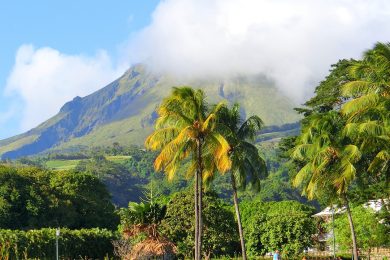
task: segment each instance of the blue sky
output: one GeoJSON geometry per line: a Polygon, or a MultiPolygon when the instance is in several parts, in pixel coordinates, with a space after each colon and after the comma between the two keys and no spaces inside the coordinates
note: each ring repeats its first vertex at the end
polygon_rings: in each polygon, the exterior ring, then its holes
{"type": "Polygon", "coordinates": [[[38,125],[57,113],[62,105],[76,96],[85,96],[101,88],[117,78],[134,63],[143,62],[152,70],[193,77],[217,76],[221,78],[239,74],[264,74],[287,96],[299,104],[312,95],[315,86],[324,78],[332,64],[343,58],[359,58],[363,52],[379,41],[390,42],[390,1],[386,0],[219,0],[116,0],[110,1],[74,0],[62,1],[36,0],[32,1],[4,0],[0,5],[0,139],[24,132],[38,125]]]}
{"type": "MultiPolygon", "coordinates": [[[[11,97],[2,95],[9,75],[15,62],[15,56],[21,45],[31,44],[38,48],[49,46],[64,53],[73,54],[93,55],[97,50],[104,49],[114,58],[117,53],[118,45],[132,34],[149,23],[151,14],[159,1],[153,0],[142,1],[134,0],[119,0],[109,1],[75,0],[59,1],[41,0],[31,1],[10,0],[1,2],[0,9],[0,113],[6,114],[13,102],[15,106],[23,106],[23,101],[16,96],[11,97]]],[[[23,115],[15,113],[10,119],[1,121],[0,115],[0,139],[20,132],[20,121],[23,115]]]]}

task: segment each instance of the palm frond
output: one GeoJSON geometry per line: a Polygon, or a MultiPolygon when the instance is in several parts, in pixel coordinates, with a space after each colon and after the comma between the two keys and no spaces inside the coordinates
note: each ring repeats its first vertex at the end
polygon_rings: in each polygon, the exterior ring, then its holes
{"type": "Polygon", "coordinates": [[[258,131],[260,131],[264,126],[264,124],[260,117],[256,116],[251,116],[242,124],[238,131],[237,136],[238,138],[243,140],[247,139],[254,140],[255,137],[258,131]]]}
{"type": "Polygon", "coordinates": [[[390,152],[386,150],[381,150],[383,151],[378,152],[370,164],[368,168],[368,171],[371,172],[379,172],[390,167],[389,162],[390,164],[390,152]]]}
{"type": "Polygon", "coordinates": [[[345,115],[351,118],[350,122],[351,121],[361,113],[369,108],[377,105],[379,100],[380,100],[380,96],[375,93],[371,93],[354,99],[348,102],[342,107],[341,112],[345,115]]]}
{"type": "Polygon", "coordinates": [[[150,135],[149,135],[145,141],[145,147],[148,149],[154,150],[158,150],[160,149],[175,138],[178,134],[178,129],[175,127],[171,127],[167,128],[159,129],[155,131],[150,135]]]}
{"type": "Polygon", "coordinates": [[[370,93],[370,83],[366,81],[362,80],[356,80],[346,83],[342,88],[342,95],[348,97],[352,97],[361,96],[361,95],[370,93]]]}
{"type": "Polygon", "coordinates": [[[299,144],[301,145],[297,145],[292,151],[291,156],[292,159],[302,161],[306,159],[307,157],[308,152],[312,150],[313,144],[299,144]]]}
{"type": "Polygon", "coordinates": [[[377,121],[370,121],[366,122],[359,124],[359,133],[362,134],[370,136],[380,136],[385,134],[386,132],[386,131],[382,125],[377,121]]]}
{"type": "Polygon", "coordinates": [[[293,181],[292,183],[294,187],[298,187],[302,184],[303,184],[306,179],[311,177],[312,173],[312,167],[311,163],[308,163],[300,169],[293,179],[293,181]]]}

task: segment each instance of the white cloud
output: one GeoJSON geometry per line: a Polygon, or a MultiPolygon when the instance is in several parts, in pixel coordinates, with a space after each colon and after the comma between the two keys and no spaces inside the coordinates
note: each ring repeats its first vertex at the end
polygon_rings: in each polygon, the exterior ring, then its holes
{"type": "Polygon", "coordinates": [[[124,70],[114,68],[110,58],[105,51],[99,51],[95,56],[91,57],[80,55],[69,55],[61,53],[57,50],[48,47],[36,49],[31,45],[22,45],[17,51],[15,63],[6,85],[5,94],[9,96],[16,95],[23,99],[25,105],[23,112],[21,126],[21,130],[27,130],[37,125],[57,113],[62,105],[66,102],[71,100],[76,96],[85,96],[101,88],[118,77],[124,70]]]}
{"type": "Polygon", "coordinates": [[[330,65],[343,58],[359,57],[364,50],[372,47],[376,41],[390,41],[390,1],[384,0],[261,0],[166,0],[161,2],[154,12],[151,24],[128,41],[128,58],[133,61],[146,61],[156,70],[191,76],[220,75],[243,73],[262,73],[273,79],[284,92],[300,101],[312,92],[314,86],[326,75],[330,65]]]}
{"type": "MultiPolygon", "coordinates": [[[[153,14],[151,24],[137,33],[132,33],[129,41],[122,43],[118,60],[113,61],[105,51],[99,51],[93,56],[69,55],[48,47],[36,48],[30,45],[23,45],[18,50],[15,63],[6,85],[6,95],[18,95],[25,102],[20,130],[27,130],[35,126],[57,113],[61,105],[77,96],[85,96],[102,87],[119,76],[130,62],[147,62],[154,70],[188,76],[219,76],[261,73],[275,81],[276,85],[288,95],[299,101],[311,94],[314,87],[327,73],[331,64],[343,58],[359,57],[364,50],[372,47],[376,41],[390,41],[390,1],[386,0],[195,0],[166,0],[160,2],[153,14]]],[[[9,114],[1,116],[3,121],[9,118],[9,114]]]]}

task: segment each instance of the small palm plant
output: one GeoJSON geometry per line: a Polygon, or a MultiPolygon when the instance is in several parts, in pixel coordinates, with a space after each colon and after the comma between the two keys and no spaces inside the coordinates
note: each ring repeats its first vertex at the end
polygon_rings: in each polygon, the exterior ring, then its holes
{"type": "Polygon", "coordinates": [[[151,259],[149,258],[158,259],[160,258],[165,259],[172,259],[176,253],[176,248],[174,244],[164,237],[161,236],[158,231],[158,226],[165,217],[166,213],[166,207],[167,206],[152,202],[139,202],[141,203],[130,202],[128,208],[122,209],[120,211],[121,221],[121,225],[126,239],[136,243],[133,247],[132,245],[130,252],[126,252],[125,259],[151,259]],[[146,238],[145,238],[141,235],[146,235],[146,238]]]}
{"type": "Polygon", "coordinates": [[[122,227],[127,236],[132,237],[144,232],[150,237],[154,238],[158,237],[157,227],[161,222],[164,218],[166,213],[166,205],[162,206],[156,203],[146,203],[142,202],[138,203],[134,202],[129,202],[128,208],[120,209],[121,223],[122,227]]]}

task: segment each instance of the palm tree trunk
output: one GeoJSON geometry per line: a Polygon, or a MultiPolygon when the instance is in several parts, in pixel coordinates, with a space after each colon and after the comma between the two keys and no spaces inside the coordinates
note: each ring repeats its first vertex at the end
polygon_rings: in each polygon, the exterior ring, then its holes
{"type": "Polygon", "coordinates": [[[233,175],[233,173],[231,173],[231,181],[233,192],[233,198],[234,204],[237,220],[239,233],[242,251],[242,256],[243,260],[246,260],[246,254],[245,243],[242,226],[240,214],[240,212],[238,200],[236,184],[235,179],[233,175]]]}
{"type": "Polygon", "coordinates": [[[202,242],[203,228],[202,209],[202,199],[203,195],[202,184],[202,171],[200,171],[199,181],[199,197],[198,195],[199,203],[198,201],[199,207],[199,211],[198,215],[199,219],[199,224],[198,241],[198,245],[199,259],[203,258],[202,257],[202,242]]]}
{"type": "Polygon", "coordinates": [[[199,224],[199,217],[198,212],[199,214],[198,203],[198,194],[199,196],[198,190],[199,186],[198,173],[196,173],[195,176],[194,192],[195,192],[194,200],[195,206],[194,204],[195,214],[195,233],[194,237],[195,241],[194,259],[196,260],[200,259],[198,257],[199,253],[198,248],[199,240],[198,242],[199,224]]]}
{"type": "Polygon", "coordinates": [[[198,140],[197,143],[197,165],[195,189],[195,224],[196,222],[195,231],[195,260],[200,260],[202,256],[201,252],[202,244],[202,224],[203,226],[202,217],[202,173],[203,169],[202,162],[202,145],[200,140],[198,140]]]}
{"type": "Polygon", "coordinates": [[[343,194],[343,197],[346,209],[350,227],[352,240],[353,246],[353,254],[354,260],[358,260],[358,253],[357,248],[356,235],[355,233],[353,221],[350,208],[349,206],[349,202],[347,197],[346,194],[343,194]]]}

